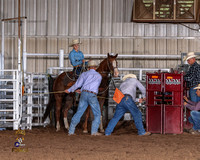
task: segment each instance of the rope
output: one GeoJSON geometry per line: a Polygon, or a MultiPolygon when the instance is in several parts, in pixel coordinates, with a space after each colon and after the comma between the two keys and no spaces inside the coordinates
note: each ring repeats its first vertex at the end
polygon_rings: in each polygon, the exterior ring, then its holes
{"type": "Polygon", "coordinates": [[[103,94],[104,93],[108,90],[109,86],[109,84],[106,89],[103,91],[99,92],[99,94],[103,94]]]}
{"type": "MultiPolygon", "coordinates": [[[[39,93],[25,93],[23,94],[28,96],[29,95],[42,95],[40,94],[44,95],[48,94],[61,93],[65,93],[65,91],[55,91],[57,92],[53,92],[39,93]]],[[[96,96],[99,98],[101,98],[110,99],[105,97],[100,96],[96,96]]]]}
{"type": "Polygon", "coordinates": [[[189,29],[199,32],[200,28],[200,23],[199,25],[198,23],[199,27],[198,29],[190,27],[182,23],[180,23],[181,25],[189,29]]]}
{"type": "Polygon", "coordinates": [[[70,79],[72,81],[76,81],[74,79],[70,78],[68,74],[67,73],[66,71],[65,73],[69,80],[70,79]]]}
{"type": "Polygon", "coordinates": [[[64,93],[66,91],[56,91],[58,92],[53,92],[39,93],[24,93],[24,95],[36,95],[45,94],[49,94],[60,93],[64,93]]]}

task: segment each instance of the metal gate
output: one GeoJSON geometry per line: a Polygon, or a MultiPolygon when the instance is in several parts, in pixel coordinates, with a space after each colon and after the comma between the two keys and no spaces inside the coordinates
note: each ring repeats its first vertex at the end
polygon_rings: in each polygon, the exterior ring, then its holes
{"type": "Polygon", "coordinates": [[[26,79],[24,80],[25,88],[25,93],[23,97],[23,108],[22,125],[21,123],[22,129],[32,129],[32,126],[45,126],[49,123],[49,119],[48,119],[44,122],[43,123],[42,118],[46,109],[46,107],[48,103],[49,94],[48,91],[48,79],[47,75],[43,74],[36,74],[28,73],[30,74],[26,74],[26,79]]]}
{"type": "Polygon", "coordinates": [[[0,70],[0,71],[2,74],[0,76],[0,126],[1,130],[2,130],[9,127],[9,128],[13,128],[14,130],[18,130],[20,124],[22,113],[22,92],[21,94],[22,82],[21,84],[22,74],[17,70],[0,70]]]}

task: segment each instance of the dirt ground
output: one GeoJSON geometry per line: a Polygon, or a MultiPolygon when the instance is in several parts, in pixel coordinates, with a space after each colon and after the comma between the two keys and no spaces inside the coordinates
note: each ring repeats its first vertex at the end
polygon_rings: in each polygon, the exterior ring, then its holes
{"type": "Polygon", "coordinates": [[[25,133],[27,135],[22,136],[24,139],[22,143],[26,145],[23,148],[29,150],[26,152],[12,152],[12,148],[16,148],[14,144],[19,136],[16,132],[12,130],[0,131],[1,150],[0,157],[1,160],[14,159],[34,160],[36,159],[40,160],[44,159],[51,160],[200,160],[200,135],[192,135],[185,132],[180,135],[175,135],[169,134],[165,135],[157,134],[153,134],[150,136],[138,136],[137,131],[134,126],[133,122],[128,122],[124,123],[118,123],[112,136],[91,136],[88,134],[84,134],[78,125],[75,136],[68,136],[66,131],[64,129],[59,132],[56,132],[54,127],[50,127],[42,128],[44,127],[34,128],[31,130],[26,130],[25,133]]]}

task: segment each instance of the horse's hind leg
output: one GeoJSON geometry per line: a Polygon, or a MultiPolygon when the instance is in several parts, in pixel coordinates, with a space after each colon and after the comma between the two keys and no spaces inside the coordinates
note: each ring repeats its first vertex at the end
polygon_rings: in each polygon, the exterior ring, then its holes
{"type": "Polygon", "coordinates": [[[100,127],[100,132],[102,132],[103,134],[104,130],[103,126],[103,122],[102,118],[103,118],[101,114],[100,121],[100,125],[99,129],[100,127]]]}
{"type": "Polygon", "coordinates": [[[83,125],[83,133],[88,133],[87,124],[88,124],[88,120],[90,113],[90,107],[89,105],[86,111],[86,114],[85,121],[83,125]]]}
{"type": "Polygon", "coordinates": [[[67,96],[67,98],[65,102],[65,107],[67,108],[65,108],[63,113],[64,115],[64,124],[66,129],[69,129],[69,126],[67,117],[69,109],[72,107],[73,103],[73,97],[67,96]]]}
{"type": "Polygon", "coordinates": [[[103,123],[102,110],[103,112],[103,105],[105,101],[105,99],[101,99],[103,98],[99,99],[99,101],[101,112],[100,124],[99,128],[101,133],[102,132],[103,133],[104,132],[103,123]]]}
{"type": "MultiPolygon", "coordinates": [[[[69,127],[68,121],[66,116],[65,118],[64,116],[64,124],[66,129],[70,128],[69,127]]],[[[67,112],[68,112],[68,111],[67,110],[67,112]]]]}
{"type": "Polygon", "coordinates": [[[56,95],[55,94],[56,102],[56,131],[59,131],[60,129],[60,121],[59,123],[60,117],[60,113],[62,101],[62,96],[56,95]]]}

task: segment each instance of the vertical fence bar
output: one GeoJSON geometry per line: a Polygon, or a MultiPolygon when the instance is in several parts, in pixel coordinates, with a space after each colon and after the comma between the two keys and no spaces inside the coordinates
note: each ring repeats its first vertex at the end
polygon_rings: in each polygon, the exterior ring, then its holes
{"type": "Polygon", "coordinates": [[[22,40],[18,39],[18,70],[21,71],[21,41],[22,40]]]}
{"type": "MultiPolygon", "coordinates": [[[[24,32],[23,47],[23,74],[24,72],[23,77],[27,77],[26,76],[27,66],[27,60],[26,47],[26,43],[27,29],[26,28],[27,24],[27,20],[25,17],[24,22],[24,32]]],[[[24,78],[22,79],[24,82],[24,78]]]]}
{"type": "MultiPolygon", "coordinates": [[[[2,41],[1,45],[2,49],[1,59],[0,63],[1,61],[1,68],[0,69],[3,70],[4,70],[4,51],[5,53],[4,49],[4,45],[5,41],[4,36],[4,23],[2,20],[2,41]]],[[[4,75],[3,74],[2,70],[0,73],[2,73],[0,75],[4,75]]]]}
{"type": "MultiPolygon", "coordinates": [[[[32,127],[32,108],[33,100],[32,102],[33,97],[32,99],[32,94],[30,93],[33,93],[33,85],[30,85],[30,89],[29,87],[28,92],[30,95],[28,95],[28,99],[27,112],[27,116],[28,114],[27,119],[27,125],[28,123],[27,129],[30,129],[31,131],[32,127]]],[[[28,82],[31,84],[33,84],[33,78],[32,74],[28,76],[28,82]]]]}
{"type": "Polygon", "coordinates": [[[12,77],[13,81],[12,84],[13,82],[13,90],[14,88],[13,95],[13,130],[17,130],[18,128],[18,124],[16,122],[18,117],[17,116],[17,105],[18,107],[17,101],[18,97],[17,99],[18,88],[17,90],[17,84],[18,82],[16,78],[16,74],[14,70],[12,73],[12,77]]]}
{"type": "Polygon", "coordinates": [[[20,82],[19,73],[20,75],[19,71],[17,71],[15,72],[16,76],[15,74],[16,78],[16,93],[15,91],[16,95],[16,104],[15,113],[16,117],[15,122],[15,126],[14,124],[15,129],[13,130],[18,130],[19,124],[19,119],[20,117],[19,116],[20,102],[19,103],[20,97],[20,89],[21,91],[20,86],[20,82]]]}
{"type": "MultiPolygon", "coordinates": [[[[61,68],[65,67],[64,66],[64,50],[62,49],[60,49],[59,54],[59,67],[61,68]]],[[[59,72],[60,75],[63,71],[63,69],[61,69],[59,72]]]]}

